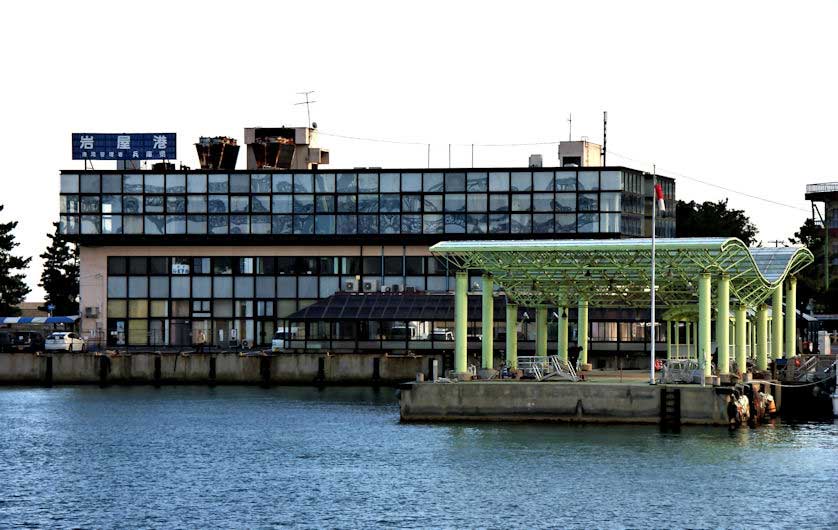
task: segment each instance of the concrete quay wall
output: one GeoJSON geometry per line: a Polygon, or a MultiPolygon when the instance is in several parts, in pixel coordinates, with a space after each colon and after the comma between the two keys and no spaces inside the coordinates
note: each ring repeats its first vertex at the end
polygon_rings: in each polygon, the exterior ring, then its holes
{"type": "MultiPolygon", "coordinates": [[[[597,423],[661,423],[661,393],[666,385],[647,386],[631,384],[529,382],[472,382],[455,383],[406,383],[400,386],[400,412],[402,421],[539,421],[597,423]]],[[[679,386],[680,392],[680,424],[727,425],[726,396],[717,392],[713,387],[679,386]]]]}
{"type": "Polygon", "coordinates": [[[430,375],[432,361],[437,358],[442,366],[441,356],[430,355],[410,357],[363,354],[287,354],[248,356],[231,353],[176,354],[138,353],[116,355],[78,354],[64,354],[0,353],[0,385],[127,384],[394,384],[415,379],[418,372],[430,375]]]}

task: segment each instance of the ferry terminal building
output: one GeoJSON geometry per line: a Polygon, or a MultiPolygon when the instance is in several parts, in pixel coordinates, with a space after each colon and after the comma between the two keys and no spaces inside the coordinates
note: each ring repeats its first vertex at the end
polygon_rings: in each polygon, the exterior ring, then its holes
{"type": "MultiPolygon", "coordinates": [[[[245,129],[248,170],[233,170],[238,149],[234,141],[202,138],[197,146],[202,169],[175,169],[170,163],[143,170],[122,162],[120,170],[63,170],[60,175],[60,231],[80,245],[81,332],[102,347],[153,350],[188,348],[200,341],[220,350],[243,347],[267,348],[275,334],[284,339],[288,350],[403,354],[454,350],[454,269],[428,249],[443,240],[611,239],[651,237],[652,175],[625,166],[600,167],[599,146],[583,141],[560,144],[561,167],[446,168],[442,169],[321,169],[328,161],[328,151],[316,147],[317,130],[305,128],[245,129]]],[[[622,367],[648,365],[648,310],[590,308],[589,355],[595,368],[621,357],[622,367]]],[[[480,354],[481,276],[469,276],[469,351],[480,354]]],[[[675,237],[675,181],[658,175],[670,210],[658,213],[656,224],[659,237],[675,237]]],[[[535,309],[519,308],[518,351],[535,351],[535,309]]],[[[558,329],[556,308],[549,309],[548,351],[555,352],[558,329]]],[[[503,358],[504,310],[497,310],[494,344],[503,358]]],[[[662,351],[667,340],[665,326],[656,333],[662,351]]],[[[498,292],[494,303],[503,304],[503,292],[498,292]]],[[[571,323],[571,342],[578,335],[571,323]]],[[[566,318],[575,322],[572,308],[566,318]]]]}

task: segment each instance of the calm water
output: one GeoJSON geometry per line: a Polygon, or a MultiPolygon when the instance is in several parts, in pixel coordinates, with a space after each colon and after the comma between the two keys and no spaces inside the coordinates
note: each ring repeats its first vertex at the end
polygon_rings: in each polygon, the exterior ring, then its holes
{"type": "Polygon", "coordinates": [[[108,388],[0,389],[0,528],[13,527],[268,527],[272,526],[345,527],[755,527],[838,528],[838,423],[775,426],[729,433],[723,428],[686,428],[679,434],[663,434],[651,427],[532,425],[400,425],[393,390],[274,388],[155,388],[108,388]]]}

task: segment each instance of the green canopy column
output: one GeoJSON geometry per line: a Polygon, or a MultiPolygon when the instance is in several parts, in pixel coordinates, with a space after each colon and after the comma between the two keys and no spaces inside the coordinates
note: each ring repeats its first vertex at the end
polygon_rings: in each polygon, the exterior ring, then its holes
{"type": "Polygon", "coordinates": [[[542,304],[536,307],[536,356],[540,356],[542,357],[547,356],[547,306],[542,304]]]}
{"type": "Polygon", "coordinates": [[[795,356],[797,352],[796,321],[796,310],[797,306],[796,301],[796,278],[792,276],[788,280],[786,287],[786,302],[785,325],[785,345],[786,357],[790,358],[795,356]]]}
{"type": "Polygon", "coordinates": [[[569,326],[568,310],[566,306],[562,308],[559,308],[558,333],[558,355],[563,360],[568,360],[569,326]]]}
{"type": "Polygon", "coordinates": [[[508,367],[512,369],[517,368],[517,320],[518,308],[517,304],[511,303],[507,303],[506,308],[506,362],[508,367]]]}
{"type": "Polygon", "coordinates": [[[784,327],[782,299],[783,298],[782,285],[778,285],[774,290],[772,294],[772,358],[777,359],[782,358],[783,354],[783,345],[784,340],[783,335],[783,325],[784,327]]]}
{"type": "Polygon", "coordinates": [[[722,275],[717,282],[717,304],[716,327],[716,339],[718,351],[718,374],[729,374],[729,346],[730,342],[729,337],[729,298],[730,278],[726,275],[722,275]]]}
{"type": "Polygon", "coordinates": [[[588,313],[589,305],[587,300],[580,300],[578,304],[577,326],[577,330],[579,353],[579,364],[582,365],[588,364],[588,331],[589,327],[588,320],[588,313]]]}
{"type": "Polygon", "coordinates": [[[698,350],[699,361],[703,364],[704,377],[712,375],[711,358],[711,304],[711,275],[708,273],[701,273],[698,286],[699,294],[698,350]]]}
{"type": "Polygon", "coordinates": [[[676,358],[681,358],[680,349],[680,321],[674,321],[674,349],[676,358]]]}
{"type": "Polygon", "coordinates": [[[494,332],[493,328],[494,320],[493,278],[489,275],[483,275],[482,281],[482,368],[487,369],[493,369],[493,362],[494,350],[493,337],[494,332]]]}
{"type": "Polygon", "coordinates": [[[747,332],[747,314],[746,307],[740,304],[736,309],[735,322],[735,357],[738,370],[741,374],[747,372],[747,354],[746,350],[747,332]]]}
{"type": "Polygon", "coordinates": [[[455,278],[455,373],[459,374],[467,372],[467,330],[468,272],[464,271],[457,271],[455,278]]]}
{"type": "Polygon", "coordinates": [[[768,329],[767,306],[763,304],[758,308],[757,315],[757,340],[756,367],[760,370],[767,370],[768,339],[768,329]]]}
{"type": "Polygon", "coordinates": [[[672,349],[673,347],[671,335],[672,333],[672,321],[666,319],[666,357],[669,361],[672,357],[672,349]]]}
{"type": "Polygon", "coordinates": [[[685,325],[685,338],[686,354],[686,358],[688,359],[692,358],[692,354],[691,341],[692,340],[691,333],[691,322],[686,320],[685,325]]]}

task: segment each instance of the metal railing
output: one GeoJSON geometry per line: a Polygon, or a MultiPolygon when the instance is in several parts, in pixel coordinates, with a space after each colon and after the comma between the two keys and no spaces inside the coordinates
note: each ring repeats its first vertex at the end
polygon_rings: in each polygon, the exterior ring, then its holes
{"type": "Polygon", "coordinates": [[[555,355],[550,356],[519,356],[517,359],[517,367],[527,375],[532,376],[538,381],[560,378],[572,381],[578,381],[578,377],[574,368],[570,362],[555,355]]]}
{"type": "Polygon", "coordinates": [[[807,184],[806,187],[806,193],[819,193],[838,192],[838,182],[829,182],[831,183],[807,184]]]}

